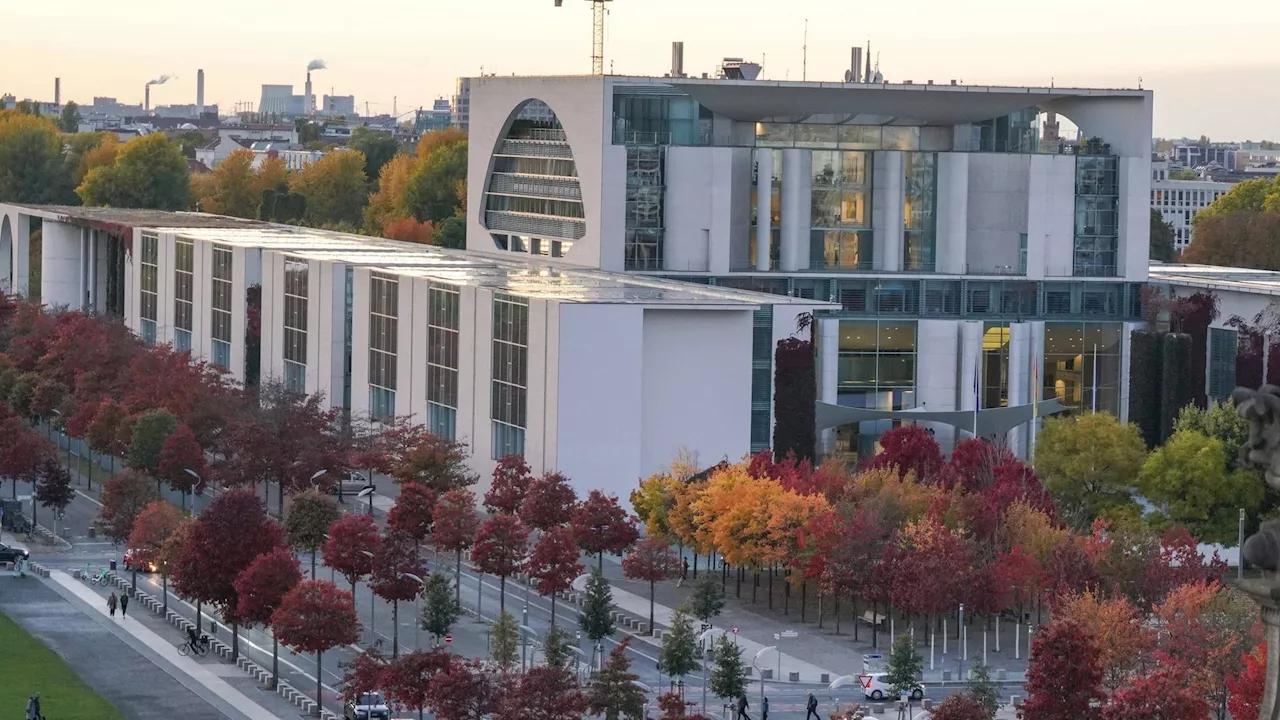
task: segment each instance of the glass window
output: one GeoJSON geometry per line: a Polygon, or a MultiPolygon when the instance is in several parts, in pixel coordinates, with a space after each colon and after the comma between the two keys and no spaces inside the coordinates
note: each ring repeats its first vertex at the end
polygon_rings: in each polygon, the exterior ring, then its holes
{"type": "Polygon", "coordinates": [[[175,244],[174,283],[174,349],[181,351],[189,351],[191,347],[191,334],[193,315],[193,287],[194,283],[193,264],[194,253],[193,244],[190,240],[176,239],[175,244]]]}
{"type": "Polygon", "coordinates": [[[369,361],[370,413],[375,419],[383,420],[394,416],[397,383],[398,319],[399,285],[397,277],[373,271],[370,280],[370,356],[369,361]]]}
{"type": "Polygon", "coordinates": [[[911,127],[884,126],[882,130],[883,136],[882,145],[883,149],[888,150],[915,151],[919,150],[919,127],[911,127]]]}
{"type": "Polygon", "coordinates": [[[144,326],[143,339],[150,344],[156,342],[156,325],[158,318],[158,235],[151,233],[143,233],[141,239],[140,270],[140,319],[150,323],[150,331],[144,326]]]}
{"type": "MultiPolygon", "coordinates": [[[[841,320],[839,332],[838,401],[841,405],[870,409],[901,410],[915,407],[916,322],[889,320],[841,320]]],[[[876,451],[876,444],[880,435],[898,423],[890,421],[871,421],[846,425],[837,431],[837,450],[849,454],[870,455],[876,451]]]]}
{"type": "Polygon", "coordinates": [[[528,323],[528,304],[525,299],[503,293],[495,293],[493,303],[492,378],[491,388],[492,456],[495,460],[511,454],[522,454],[524,450],[524,435],[527,419],[528,323]]]}
{"type": "Polygon", "coordinates": [[[805,123],[798,123],[796,127],[795,147],[810,148],[834,148],[838,145],[839,137],[839,126],[833,125],[824,125],[805,123]]]}
{"type": "Polygon", "coordinates": [[[455,287],[432,285],[429,290],[428,313],[428,338],[427,393],[429,430],[435,434],[455,440],[456,426],[456,410],[458,406],[459,320],[459,292],[455,287]]]}
{"type": "Polygon", "coordinates": [[[294,258],[286,258],[284,270],[283,304],[284,310],[283,332],[284,344],[283,354],[286,386],[294,392],[305,394],[306,390],[307,341],[308,323],[308,292],[309,266],[306,261],[294,258]]]}
{"type": "Polygon", "coordinates": [[[1058,398],[1063,405],[1076,410],[1109,412],[1118,415],[1120,402],[1121,335],[1122,329],[1120,322],[1108,323],[1075,322],[1071,323],[1047,322],[1045,326],[1045,354],[1043,366],[1043,399],[1058,398]]]}
{"type": "Polygon", "coordinates": [[[860,125],[840,125],[839,142],[841,148],[855,149],[878,150],[882,148],[882,135],[880,126],[860,125]]]}
{"type": "Polygon", "coordinates": [[[795,146],[796,125],[791,123],[757,123],[756,142],[756,147],[791,147],[795,146]]]}
{"type": "Polygon", "coordinates": [[[904,251],[903,266],[904,270],[932,272],[935,268],[937,180],[937,153],[904,153],[904,251]]]}
{"type": "Polygon", "coordinates": [[[1232,329],[1218,328],[1210,328],[1209,347],[1208,396],[1221,402],[1227,401],[1236,386],[1236,369],[1238,349],[1238,332],[1232,329]]]}
{"type": "Polygon", "coordinates": [[[213,352],[212,363],[226,370],[230,370],[230,348],[232,340],[232,318],[233,252],[231,248],[215,244],[212,249],[211,296],[211,336],[213,352]]]}
{"type": "Polygon", "coordinates": [[[1007,324],[985,323],[982,347],[981,386],[982,409],[1008,406],[1008,381],[1010,330],[1007,324]]]}

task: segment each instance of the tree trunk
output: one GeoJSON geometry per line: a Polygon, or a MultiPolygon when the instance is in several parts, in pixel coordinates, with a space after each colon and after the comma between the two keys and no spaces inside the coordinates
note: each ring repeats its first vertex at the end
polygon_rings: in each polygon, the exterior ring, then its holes
{"type": "Polygon", "coordinates": [[[752,581],[752,602],[754,605],[757,601],[757,591],[759,584],[759,571],[753,568],[752,581]]]}
{"type": "Polygon", "coordinates": [[[698,572],[698,567],[699,553],[695,551],[693,554],[694,559],[693,562],[693,578],[696,579],[698,572]]]}
{"type": "Polygon", "coordinates": [[[603,551],[598,552],[598,569],[603,576],[603,551]]]}
{"type": "Polygon", "coordinates": [[[167,598],[168,594],[167,589],[167,573],[162,575],[162,598],[163,608],[162,613],[167,619],[167,598]]]}
{"type": "Polygon", "coordinates": [[[771,564],[769,571],[769,599],[768,606],[771,611],[773,608],[773,602],[774,580],[775,567],[771,564]]]}
{"type": "Polygon", "coordinates": [[[316,693],[316,697],[317,715],[319,715],[322,709],[322,652],[317,652],[316,693]]]}
{"type": "Polygon", "coordinates": [[[231,662],[236,663],[238,659],[238,649],[239,651],[238,642],[238,624],[234,622],[231,624],[232,634],[232,655],[231,662]]]}
{"type": "Polygon", "coordinates": [[[278,678],[279,674],[278,663],[278,642],[273,631],[273,646],[272,669],[272,690],[276,690],[278,687],[278,678]]]}
{"type": "Polygon", "coordinates": [[[789,568],[784,571],[784,583],[783,587],[784,595],[784,616],[789,616],[789,602],[791,586],[790,583],[790,575],[791,571],[789,568]]]}
{"type": "Polygon", "coordinates": [[[505,611],[505,575],[500,575],[500,613],[505,611]]]}
{"type": "Polygon", "coordinates": [[[313,548],[311,551],[311,575],[313,582],[316,578],[316,571],[317,553],[317,549],[313,548]]]}
{"type": "Polygon", "coordinates": [[[728,564],[722,561],[721,563],[722,573],[722,594],[727,594],[727,586],[728,564]]]}
{"type": "Polygon", "coordinates": [[[875,621],[875,617],[878,610],[878,600],[873,600],[871,612],[872,612],[872,649],[878,649],[878,625],[875,621]]]}
{"type": "Polygon", "coordinates": [[[736,598],[741,599],[741,588],[743,571],[743,567],[738,567],[736,574],[736,588],[735,592],[736,594],[736,598]]]}
{"type": "Polygon", "coordinates": [[[460,580],[461,558],[461,549],[459,548],[456,552],[455,583],[455,597],[459,607],[461,606],[460,595],[460,580]]]}
{"type": "Polygon", "coordinates": [[[649,624],[649,632],[650,636],[654,636],[654,619],[655,597],[655,581],[651,579],[650,582],[650,601],[649,624]]]}
{"type": "Polygon", "coordinates": [[[818,627],[822,629],[824,620],[823,607],[823,596],[821,586],[819,586],[817,593],[818,623],[818,627]]]}
{"type": "Polygon", "coordinates": [[[393,599],[393,659],[398,659],[398,599],[393,599]]]}
{"type": "Polygon", "coordinates": [[[840,609],[839,596],[837,593],[834,597],[835,634],[840,635],[841,620],[840,609]]]}
{"type": "Polygon", "coordinates": [[[552,592],[550,596],[551,604],[551,627],[554,628],[556,627],[556,593],[552,592]]]}
{"type": "Polygon", "coordinates": [[[196,625],[196,629],[198,633],[202,631],[202,602],[198,600],[196,606],[197,614],[196,625]]]}
{"type": "Polygon", "coordinates": [[[283,523],[284,515],[284,480],[282,477],[278,484],[278,519],[283,523]]]}
{"type": "MultiPolygon", "coordinates": [[[[858,598],[856,594],[852,594],[851,597],[852,617],[853,625],[853,638],[856,643],[858,640],[859,623],[858,610],[858,598]]],[[[874,625],[874,609],[873,612],[873,627],[874,625]]]]}
{"type": "Polygon", "coordinates": [[[801,598],[801,622],[805,622],[806,610],[807,579],[802,579],[801,598]]]}

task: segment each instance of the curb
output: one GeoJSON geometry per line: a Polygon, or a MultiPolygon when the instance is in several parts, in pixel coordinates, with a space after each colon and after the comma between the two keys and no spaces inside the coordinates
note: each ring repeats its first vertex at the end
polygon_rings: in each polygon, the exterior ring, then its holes
{"type": "MultiPolygon", "coordinates": [[[[133,591],[134,600],[142,604],[155,615],[164,617],[172,625],[185,633],[188,629],[195,629],[194,623],[172,610],[165,615],[162,603],[147,592],[133,591]]],[[[296,689],[287,682],[280,679],[275,692],[308,715],[316,715],[316,704],[314,700],[296,689]]],[[[238,668],[268,688],[272,677],[272,673],[241,654],[235,662],[238,668]]],[[[226,662],[231,661],[231,647],[220,639],[215,637],[210,637],[211,649],[226,662]]],[[[130,588],[130,583],[113,571],[108,571],[108,578],[115,586],[127,592],[130,588]]],[[[320,709],[319,716],[321,720],[339,720],[335,714],[325,709],[320,709]]],[[[41,568],[44,577],[48,577],[48,571],[41,568]]]]}

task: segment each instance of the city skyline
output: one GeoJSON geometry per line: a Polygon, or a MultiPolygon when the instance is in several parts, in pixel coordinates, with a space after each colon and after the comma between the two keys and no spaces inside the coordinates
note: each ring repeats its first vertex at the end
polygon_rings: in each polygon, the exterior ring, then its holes
{"type": "MultiPolygon", "coordinates": [[[[1272,77],[1280,62],[1280,52],[1237,41],[1238,19],[1262,7],[1256,0],[1239,0],[1207,18],[1184,0],[1166,4],[1159,19],[1137,8],[1115,7],[1094,0],[1073,6],[1068,18],[1058,8],[1040,5],[1018,8],[1018,22],[992,20],[1009,16],[1001,0],[983,0],[960,14],[929,0],[922,5],[855,8],[828,0],[803,0],[789,4],[785,18],[763,0],[704,0],[695,9],[673,0],[619,0],[610,4],[605,65],[615,74],[660,75],[668,69],[671,40],[685,42],[687,71],[712,73],[722,57],[737,56],[764,62],[763,79],[840,80],[849,63],[849,47],[870,42],[888,81],[961,81],[965,84],[1112,87],[1143,87],[1156,92],[1154,132],[1167,137],[1208,135],[1217,139],[1254,140],[1279,136],[1280,101],[1249,91],[1272,77]],[[805,15],[809,20],[806,64],[805,15]]],[[[62,98],[84,104],[101,95],[140,105],[146,81],[164,73],[176,76],[165,85],[152,87],[152,105],[194,103],[196,69],[206,71],[206,102],[231,112],[238,102],[257,102],[262,84],[304,85],[306,62],[323,57],[330,67],[314,74],[315,94],[353,95],[375,115],[430,106],[435,98],[451,94],[455,77],[494,72],[501,75],[571,75],[589,72],[590,12],[587,3],[572,1],[557,9],[550,0],[446,0],[429,9],[403,0],[390,0],[382,13],[335,16],[330,10],[344,9],[332,3],[308,4],[306,16],[288,16],[303,5],[286,2],[279,22],[244,23],[261,9],[247,0],[227,0],[220,12],[201,14],[197,25],[180,15],[146,16],[127,11],[101,17],[86,0],[69,0],[54,11],[45,6],[10,8],[16,24],[34,26],[57,20],[59,33],[18,35],[0,66],[0,93],[52,101],[53,77],[62,77],[62,98]],[[147,38],[146,44],[115,45],[108,56],[83,38],[129,34],[147,38]],[[360,38],[379,38],[376,43],[351,42],[360,38]]],[[[1253,34],[1280,29],[1280,21],[1261,19],[1248,25],[1253,34]]]]}

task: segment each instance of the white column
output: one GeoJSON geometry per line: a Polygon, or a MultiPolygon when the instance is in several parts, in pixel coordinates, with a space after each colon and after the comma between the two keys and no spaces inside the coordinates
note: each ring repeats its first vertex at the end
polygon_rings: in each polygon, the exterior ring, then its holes
{"type": "MultiPolygon", "coordinates": [[[[819,318],[817,322],[817,361],[818,397],[821,402],[832,404],[838,404],[839,319],[835,318],[819,318]]],[[[824,455],[833,452],[836,430],[834,428],[821,431],[819,439],[820,449],[824,455]]]]}
{"type": "MultiPolygon", "coordinates": [[[[960,349],[960,331],[962,323],[950,319],[942,320],[923,320],[918,321],[916,362],[917,372],[917,406],[928,412],[952,411],[957,409],[958,360],[960,349]]],[[[941,423],[930,423],[925,426],[934,432],[935,439],[944,452],[950,452],[954,447],[958,434],[953,426],[941,423]]]]}
{"type": "MultiPolygon", "coordinates": [[[[1028,385],[1029,390],[1032,394],[1029,399],[1034,402],[1038,395],[1042,403],[1045,398],[1043,388],[1046,369],[1045,364],[1045,323],[1041,321],[1034,321],[1027,324],[1030,330],[1029,345],[1029,359],[1035,376],[1028,385]]],[[[1026,441],[1026,457],[1030,459],[1034,458],[1035,439],[1042,423],[1037,419],[1031,425],[1031,431],[1026,441]]]]}
{"type": "Polygon", "coordinates": [[[904,196],[904,171],[903,154],[899,151],[878,151],[873,154],[873,187],[872,208],[874,235],[874,269],[892,272],[901,270],[903,262],[903,244],[904,222],[903,212],[904,196]]]}
{"type": "Polygon", "coordinates": [[[771,221],[772,215],[773,150],[765,148],[756,149],[757,173],[757,192],[756,239],[754,263],[756,271],[767,272],[770,268],[770,249],[772,233],[771,221]]]}
{"type": "MultiPolygon", "coordinates": [[[[1120,379],[1119,418],[1121,422],[1128,422],[1129,398],[1130,391],[1131,341],[1133,331],[1144,328],[1147,324],[1144,322],[1124,322],[1122,328],[1122,336],[1121,340],[1122,352],[1121,375],[1120,379]]],[[[1266,348],[1264,344],[1264,363],[1266,358],[1266,348]]]]}
{"type": "Polygon", "coordinates": [[[937,226],[936,265],[938,273],[963,274],[967,272],[967,221],[969,178],[969,156],[966,152],[938,153],[937,226]]]}
{"type": "MultiPolygon", "coordinates": [[[[957,380],[959,399],[957,408],[971,413],[977,408],[978,396],[975,390],[975,375],[982,346],[983,330],[983,322],[967,321],[961,324],[959,370],[960,374],[957,380]]],[[[963,433],[959,437],[973,437],[963,433]]]]}
{"type": "MultiPolygon", "coordinates": [[[[1007,381],[1008,385],[1008,403],[1011,407],[1029,403],[1031,399],[1030,376],[1031,329],[1028,323],[1011,323],[1007,381]]],[[[1010,430],[1007,446],[1018,455],[1023,455],[1025,447],[1026,424],[1010,430]]]]}
{"type": "Polygon", "coordinates": [[[784,271],[794,271],[808,267],[807,251],[811,227],[812,157],[811,151],[800,149],[785,149],[783,155],[782,218],[780,257],[780,269],[784,271]]]}
{"type": "Polygon", "coordinates": [[[1122,157],[1118,159],[1119,231],[1117,254],[1118,275],[1134,282],[1147,281],[1149,262],[1150,204],[1151,177],[1149,156],[1138,157],[1122,157]]]}

